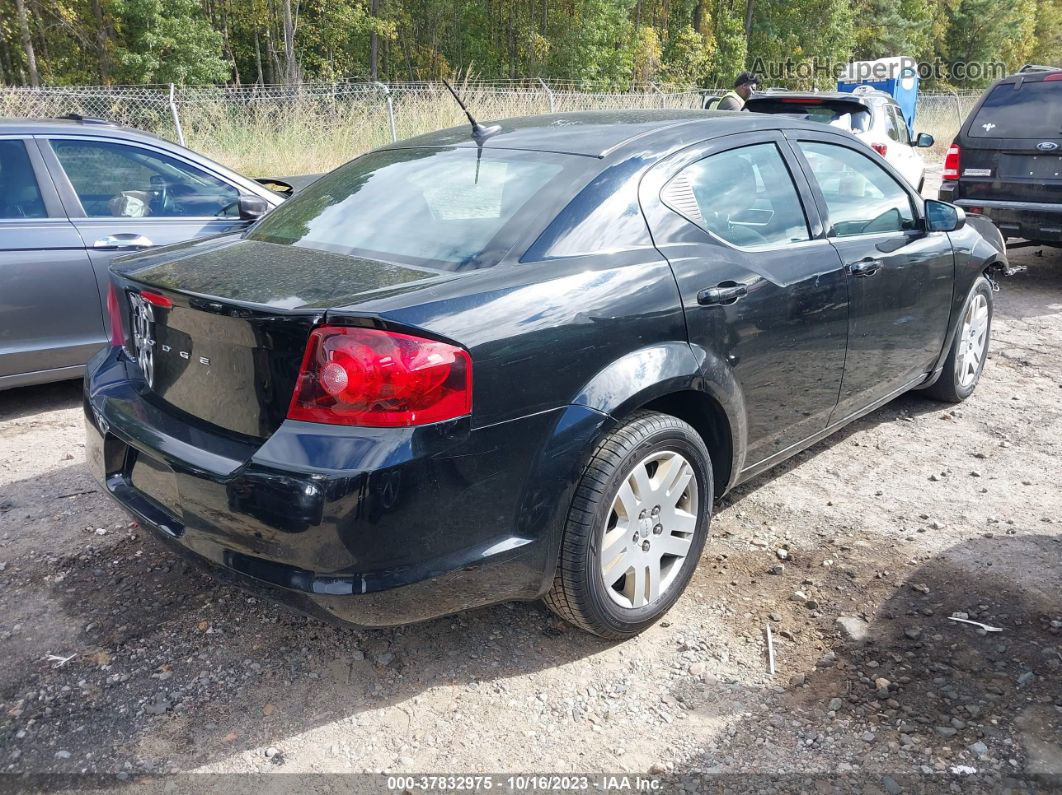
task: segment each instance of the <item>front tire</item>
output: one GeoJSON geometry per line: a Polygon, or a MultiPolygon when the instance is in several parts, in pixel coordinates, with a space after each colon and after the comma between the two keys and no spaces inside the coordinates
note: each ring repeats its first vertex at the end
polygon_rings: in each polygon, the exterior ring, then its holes
{"type": "Polygon", "coordinates": [[[993,295],[990,282],[982,275],[975,283],[964,305],[948,357],[945,361],[942,373],[936,382],[925,391],[928,396],[945,402],[956,403],[962,402],[972,394],[978,384],[989,351],[993,305],[993,295]]]}
{"type": "Polygon", "coordinates": [[[714,495],[711,462],[703,440],[690,425],[672,416],[653,412],[640,412],[600,441],[577,487],[567,518],[555,580],[544,600],[548,608],[568,622],[606,639],[625,639],[642,632],[666,613],[684,591],[697,565],[707,537],[714,495]]]}

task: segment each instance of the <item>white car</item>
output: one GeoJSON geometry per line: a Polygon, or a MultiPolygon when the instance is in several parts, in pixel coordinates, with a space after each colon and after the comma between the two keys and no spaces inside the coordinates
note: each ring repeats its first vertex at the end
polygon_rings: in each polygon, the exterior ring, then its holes
{"type": "Polygon", "coordinates": [[[772,91],[751,96],[746,104],[746,110],[759,113],[784,114],[821,122],[852,132],[881,155],[914,186],[921,192],[924,183],[925,165],[917,149],[931,147],[934,142],[932,135],[921,133],[913,138],[900,108],[892,96],[878,90],[861,87],[855,93],[833,92],[806,92],[772,91]]]}

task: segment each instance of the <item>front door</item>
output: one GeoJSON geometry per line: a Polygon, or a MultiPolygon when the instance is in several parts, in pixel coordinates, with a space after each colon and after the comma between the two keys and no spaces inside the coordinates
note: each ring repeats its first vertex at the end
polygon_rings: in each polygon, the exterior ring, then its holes
{"type": "Polygon", "coordinates": [[[139,143],[127,143],[104,139],[56,136],[42,142],[44,158],[49,162],[73,223],[80,233],[103,291],[109,279],[108,268],[114,257],[145,248],[176,243],[195,238],[242,228],[248,224],[239,217],[239,189],[224,180],[170,154],[139,143]]]}
{"type": "Polygon", "coordinates": [[[105,340],[100,297],[91,266],[78,233],[66,217],[33,142],[15,137],[0,139],[0,384],[33,380],[33,374],[70,368],[72,377],[79,374],[78,369],[105,340]]]}
{"type": "Polygon", "coordinates": [[[849,275],[850,316],[849,341],[842,387],[834,420],[842,420],[915,384],[931,371],[942,349],[950,316],[954,276],[954,255],[947,233],[925,231],[921,217],[921,200],[893,174],[865,154],[860,144],[837,136],[801,132],[792,134],[822,206],[829,240],[837,250],[849,275]]]}
{"type": "Polygon", "coordinates": [[[787,449],[824,429],[834,407],[842,377],[848,326],[847,281],[838,253],[822,233],[809,187],[783,137],[775,131],[725,137],[685,151],[659,164],[642,183],[642,200],[656,246],[672,265],[683,301],[691,343],[730,370],[743,395],[747,420],[745,471],[784,454],[787,449]]]}

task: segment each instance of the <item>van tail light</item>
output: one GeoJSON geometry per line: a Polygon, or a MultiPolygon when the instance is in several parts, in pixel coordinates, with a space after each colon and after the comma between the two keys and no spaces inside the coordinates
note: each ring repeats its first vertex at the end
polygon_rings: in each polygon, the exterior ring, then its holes
{"type": "Polygon", "coordinates": [[[872,149],[882,156],[886,156],[887,152],[887,145],[883,143],[872,143],[871,145],[872,149]]]}
{"type": "Polygon", "coordinates": [[[125,343],[123,319],[117,291],[113,282],[110,282],[108,288],[107,303],[108,315],[110,327],[110,343],[112,347],[122,347],[125,343]]]}
{"type": "Polygon", "coordinates": [[[310,336],[287,415],[289,419],[339,425],[378,427],[408,427],[455,419],[471,413],[471,359],[467,351],[452,345],[409,335],[356,327],[325,326],[314,330],[310,336]]]}
{"type": "Polygon", "coordinates": [[[943,172],[942,176],[945,180],[950,179],[958,179],[960,174],[960,147],[957,145],[951,145],[947,151],[944,163],[943,172]]]}

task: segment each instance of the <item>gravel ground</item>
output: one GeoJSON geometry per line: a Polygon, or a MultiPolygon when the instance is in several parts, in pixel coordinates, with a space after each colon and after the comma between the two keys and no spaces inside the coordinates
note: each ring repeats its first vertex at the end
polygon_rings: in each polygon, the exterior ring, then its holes
{"type": "Polygon", "coordinates": [[[1013,259],[1029,267],[998,292],[992,354],[975,396],[957,408],[904,396],[727,497],[714,518],[713,534],[693,583],[666,620],[633,641],[608,644],[559,623],[538,604],[509,604],[393,630],[359,631],[334,628],[254,598],[190,569],[149,537],[96,489],[85,469],[78,386],[70,382],[0,394],[0,772],[140,772],[573,771],[858,774],[888,792],[899,792],[906,775],[977,773],[987,789],[1015,774],[1062,774],[1062,491],[1062,251],[1025,249],[1013,259]],[[778,673],[767,673],[765,628],[772,627],[778,673]],[[948,617],[965,617],[1003,630],[991,633],[948,617]]]}

